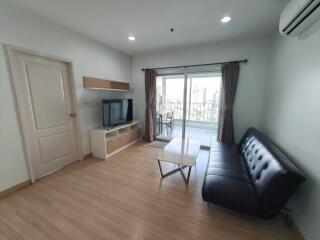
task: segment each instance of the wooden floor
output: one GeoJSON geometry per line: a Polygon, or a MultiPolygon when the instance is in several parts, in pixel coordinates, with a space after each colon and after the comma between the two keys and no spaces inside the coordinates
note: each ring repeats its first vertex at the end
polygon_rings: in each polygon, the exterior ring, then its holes
{"type": "MultiPolygon", "coordinates": [[[[296,235],[284,225],[280,218],[272,220],[261,220],[242,215],[216,206],[209,206],[201,199],[201,186],[208,156],[208,151],[201,151],[197,165],[192,170],[189,186],[185,184],[179,172],[161,181],[157,163],[154,159],[160,149],[152,147],[145,143],[139,143],[106,161],[93,159],[81,161],[48,176],[38,181],[33,185],[0,200],[0,239],[25,239],[36,240],[47,239],[62,240],[66,239],[79,240],[86,239],[90,240],[101,239],[159,239],[166,240],[173,239],[177,240],[194,239],[222,240],[229,239],[297,239],[296,235]]],[[[167,171],[173,166],[166,166],[167,171]]]]}

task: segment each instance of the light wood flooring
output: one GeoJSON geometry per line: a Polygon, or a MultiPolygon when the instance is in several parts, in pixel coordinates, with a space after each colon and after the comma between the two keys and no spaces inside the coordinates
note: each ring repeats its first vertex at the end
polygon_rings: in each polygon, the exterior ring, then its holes
{"type": "MultiPolygon", "coordinates": [[[[208,151],[201,151],[197,164],[192,170],[190,181],[188,187],[184,182],[179,172],[161,181],[157,163],[154,159],[160,149],[141,142],[105,161],[94,159],[81,161],[41,179],[31,186],[10,195],[0,200],[0,240],[15,239],[22,240],[27,239],[34,240],[51,239],[64,240],[128,239],[133,240],[137,239],[164,240],[175,239],[179,240],[194,239],[222,240],[229,239],[297,239],[297,235],[283,224],[282,219],[263,220],[239,214],[213,205],[209,206],[201,199],[201,187],[208,157],[208,151]]],[[[169,165],[165,167],[168,171],[174,167],[169,165]]]]}

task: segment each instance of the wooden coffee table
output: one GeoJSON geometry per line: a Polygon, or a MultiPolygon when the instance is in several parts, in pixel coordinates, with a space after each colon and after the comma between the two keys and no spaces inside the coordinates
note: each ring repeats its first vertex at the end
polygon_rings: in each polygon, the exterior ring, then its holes
{"type": "Polygon", "coordinates": [[[169,176],[175,173],[180,171],[181,174],[186,184],[188,184],[190,176],[191,168],[196,164],[196,160],[200,150],[200,142],[188,139],[175,138],[170,141],[168,145],[160,152],[156,159],[157,159],[162,179],[163,178],[169,176]],[[161,165],[161,161],[169,162],[170,163],[177,164],[178,168],[164,174],[161,165]],[[187,176],[184,175],[183,169],[189,167],[187,176]]]}

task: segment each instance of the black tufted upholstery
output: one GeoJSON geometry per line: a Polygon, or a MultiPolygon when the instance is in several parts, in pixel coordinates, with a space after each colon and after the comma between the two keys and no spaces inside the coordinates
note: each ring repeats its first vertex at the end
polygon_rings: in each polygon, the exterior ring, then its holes
{"type": "Polygon", "coordinates": [[[275,216],[286,203],[299,186],[305,179],[301,173],[277,147],[257,130],[251,127],[246,133],[239,144],[226,144],[216,143],[211,146],[210,157],[202,189],[202,195],[204,200],[210,202],[250,214],[266,218],[275,216]]]}

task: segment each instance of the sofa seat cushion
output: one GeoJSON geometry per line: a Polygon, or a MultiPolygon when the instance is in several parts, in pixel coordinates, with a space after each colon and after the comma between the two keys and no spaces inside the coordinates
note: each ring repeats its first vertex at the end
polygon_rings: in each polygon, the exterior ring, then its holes
{"type": "Polygon", "coordinates": [[[205,201],[210,200],[210,202],[220,205],[224,207],[229,208],[250,214],[257,215],[260,213],[260,208],[253,188],[251,184],[242,180],[239,180],[232,177],[222,176],[214,174],[208,174],[205,179],[205,183],[202,190],[203,198],[205,201]]]}
{"type": "Polygon", "coordinates": [[[211,166],[213,167],[208,167],[207,171],[207,175],[215,175],[219,176],[226,177],[233,179],[239,180],[248,183],[250,183],[250,179],[249,178],[245,173],[245,172],[238,168],[239,171],[236,170],[237,168],[227,168],[221,167],[211,166]]]}
{"type": "Polygon", "coordinates": [[[232,178],[235,179],[250,183],[250,179],[247,172],[245,164],[240,155],[231,155],[233,156],[225,155],[221,156],[213,155],[215,156],[210,156],[210,157],[207,168],[207,175],[215,175],[232,178]]]}
{"type": "Polygon", "coordinates": [[[239,152],[239,146],[236,144],[225,144],[216,142],[211,145],[210,150],[212,152],[216,152],[232,154],[238,154],[239,152]]]}

